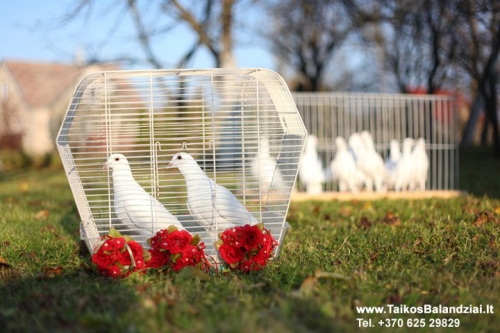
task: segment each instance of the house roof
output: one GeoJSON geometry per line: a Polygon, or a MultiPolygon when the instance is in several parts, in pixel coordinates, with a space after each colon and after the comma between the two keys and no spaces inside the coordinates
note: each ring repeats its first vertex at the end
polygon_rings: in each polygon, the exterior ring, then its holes
{"type": "MultiPolygon", "coordinates": [[[[31,62],[27,62],[12,60],[5,60],[3,63],[10,72],[17,83],[27,104],[33,107],[40,107],[52,105],[68,90],[73,90],[79,80],[88,69],[88,67],[53,63],[31,62]]],[[[101,70],[108,70],[117,69],[116,64],[99,65],[101,70]]]]}

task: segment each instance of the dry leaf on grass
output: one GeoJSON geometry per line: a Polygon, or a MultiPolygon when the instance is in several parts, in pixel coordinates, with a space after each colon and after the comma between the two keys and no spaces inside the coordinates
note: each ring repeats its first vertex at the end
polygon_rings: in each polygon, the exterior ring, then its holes
{"type": "Polygon", "coordinates": [[[485,211],[481,211],[475,215],[475,220],[473,223],[473,225],[480,227],[481,226],[485,223],[490,222],[498,222],[498,220],[491,212],[485,211]]]}
{"type": "Polygon", "coordinates": [[[394,225],[396,226],[401,224],[401,222],[398,216],[395,215],[391,212],[387,212],[384,218],[383,217],[383,221],[385,224],[394,225]]]}
{"type": "Polygon", "coordinates": [[[45,220],[50,214],[49,210],[45,209],[37,212],[34,217],[37,220],[45,220]]]}
{"type": "Polygon", "coordinates": [[[371,227],[372,225],[373,224],[369,221],[367,217],[363,216],[360,220],[360,222],[359,226],[361,229],[365,229],[365,230],[371,227]]]}
{"type": "Polygon", "coordinates": [[[58,276],[63,274],[64,271],[63,270],[62,266],[58,265],[60,266],[44,266],[42,269],[42,273],[43,277],[48,277],[50,278],[58,276]]]}
{"type": "Polygon", "coordinates": [[[337,273],[320,271],[316,271],[313,276],[308,276],[303,282],[299,288],[299,289],[294,292],[295,296],[303,297],[307,297],[312,295],[318,283],[319,279],[326,279],[324,278],[333,279],[349,280],[349,277],[337,273]]]}
{"type": "Polygon", "coordinates": [[[11,277],[16,273],[13,267],[13,266],[6,262],[6,260],[2,257],[0,257],[0,280],[7,279],[11,277]]]}

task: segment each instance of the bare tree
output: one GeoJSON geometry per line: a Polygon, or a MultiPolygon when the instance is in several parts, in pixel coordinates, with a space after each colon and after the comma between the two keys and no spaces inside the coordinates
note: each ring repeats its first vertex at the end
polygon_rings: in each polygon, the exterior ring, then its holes
{"type": "Polygon", "coordinates": [[[477,126],[477,121],[483,105],[485,110],[486,116],[485,126],[491,126],[493,134],[493,148],[495,156],[500,157],[500,135],[498,126],[497,105],[497,90],[498,72],[497,65],[500,52],[500,3],[495,0],[456,0],[455,5],[459,14],[460,19],[454,30],[453,36],[461,46],[457,55],[457,61],[469,73],[477,88],[473,105],[461,142],[461,146],[470,145],[477,126]]]}
{"type": "MultiPolygon", "coordinates": [[[[216,67],[235,67],[234,54],[234,45],[235,15],[237,5],[246,1],[242,0],[155,0],[151,1],[131,0],[115,0],[112,9],[100,15],[121,17],[125,14],[130,16],[134,26],[137,41],[145,56],[145,60],[154,68],[168,68],[167,61],[172,61],[168,54],[159,54],[157,50],[159,45],[169,44],[173,47],[177,47],[176,41],[171,39],[173,30],[183,24],[187,25],[193,33],[195,40],[180,57],[174,66],[178,68],[185,67],[195,54],[202,48],[206,48],[213,58],[216,67]]],[[[59,25],[63,26],[78,18],[96,15],[94,8],[99,4],[96,0],[75,0],[72,8],[60,18],[59,25]]],[[[110,36],[117,30],[121,29],[122,20],[114,18],[118,23],[112,26],[110,32],[102,34],[110,36]]],[[[114,60],[121,60],[137,62],[135,58],[128,56],[121,56],[114,60]]],[[[100,59],[92,59],[97,62],[100,59]]]]}
{"type": "Polygon", "coordinates": [[[429,94],[433,94],[436,90],[450,82],[450,65],[456,48],[450,36],[454,18],[446,1],[418,0],[381,0],[367,4],[363,1],[351,0],[344,0],[348,6],[350,14],[357,29],[364,38],[365,42],[374,44],[380,54],[381,62],[385,69],[394,75],[398,88],[401,92],[406,93],[410,87],[424,87],[429,94]]]}
{"type": "Polygon", "coordinates": [[[284,0],[280,1],[266,1],[266,8],[272,22],[272,27],[266,26],[266,31],[261,30],[261,34],[267,39],[273,53],[299,74],[299,84],[296,90],[309,91],[317,91],[321,89],[325,69],[334,51],[346,37],[351,27],[349,18],[341,2],[333,0],[284,0]]]}

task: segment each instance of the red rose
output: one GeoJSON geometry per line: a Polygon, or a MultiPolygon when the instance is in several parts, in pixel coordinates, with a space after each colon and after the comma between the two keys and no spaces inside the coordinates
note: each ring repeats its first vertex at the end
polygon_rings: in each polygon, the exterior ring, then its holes
{"type": "Polygon", "coordinates": [[[221,239],[224,243],[225,244],[232,246],[236,246],[237,247],[242,246],[241,233],[241,228],[243,227],[234,227],[232,228],[226,229],[221,235],[221,239]]]}
{"type": "Polygon", "coordinates": [[[262,248],[269,257],[271,256],[272,252],[277,245],[277,243],[272,236],[266,229],[262,236],[262,248]]]}
{"type": "Polygon", "coordinates": [[[119,267],[116,265],[112,265],[114,266],[109,267],[107,271],[107,276],[115,278],[119,278],[121,276],[121,272],[119,267]]]}
{"type": "Polygon", "coordinates": [[[244,259],[245,255],[244,251],[240,248],[238,247],[234,247],[226,244],[222,244],[219,248],[219,251],[220,255],[225,262],[230,265],[233,264],[237,263],[244,259]]]}
{"type": "Polygon", "coordinates": [[[170,258],[168,253],[159,251],[154,249],[150,249],[148,252],[151,254],[151,258],[147,263],[147,267],[152,268],[159,268],[164,266],[168,264],[170,258]]]}
{"type": "Polygon", "coordinates": [[[113,262],[113,261],[110,255],[107,255],[102,252],[104,251],[99,251],[99,252],[93,255],[92,258],[92,262],[93,262],[98,266],[102,267],[106,267],[110,266],[113,262]]]}
{"type": "Polygon", "coordinates": [[[259,270],[254,267],[255,266],[256,266],[252,261],[248,260],[245,260],[241,262],[240,267],[241,271],[244,272],[248,272],[252,270],[259,270]]]}
{"type": "Polygon", "coordinates": [[[257,226],[253,226],[246,224],[248,225],[243,226],[241,231],[242,237],[242,245],[245,249],[246,251],[250,251],[258,248],[259,244],[261,241],[262,235],[262,231],[257,226]]]}
{"type": "Polygon", "coordinates": [[[192,236],[185,230],[173,230],[168,236],[168,248],[171,253],[178,253],[182,251],[186,246],[190,244],[192,240],[192,236]]]}
{"type": "Polygon", "coordinates": [[[251,261],[255,264],[253,270],[258,270],[262,268],[267,265],[268,260],[270,256],[269,255],[264,249],[261,249],[256,255],[251,258],[251,261]],[[259,269],[255,269],[258,267],[260,267],[259,269]]]}
{"type": "Polygon", "coordinates": [[[117,238],[111,239],[107,241],[109,244],[111,249],[115,249],[118,250],[122,249],[125,245],[126,242],[124,238],[118,237],[120,238],[117,238]]]}

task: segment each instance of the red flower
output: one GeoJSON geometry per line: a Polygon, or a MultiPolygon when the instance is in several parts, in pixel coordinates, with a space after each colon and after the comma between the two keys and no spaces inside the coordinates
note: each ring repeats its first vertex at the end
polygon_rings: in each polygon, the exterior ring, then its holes
{"type": "Polygon", "coordinates": [[[186,266],[197,266],[203,261],[207,262],[204,253],[205,246],[202,242],[198,244],[199,240],[199,236],[192,237],[190,233],[185,230],[179,230],[173,226],[168,229],[159,231],[156,235],[149,239],[148,242],[151,246],[153,251],[149,250],[153,257],[148,266],[154,268],[169,265],[177,272],[186,266]]]}
{"type": "Polygon", "coordinates": [[[159,251],[154,249],[150,249],[148,252],[151,254],[151,258],[147,263],[147,267],[150,268],[159,268],[167,265],[169,261],[170,258],[168,253],[162,252],[159,251]]]}
{"type": "Polygon", "coordinates": [[[174,230],[174,231],[170,233],[168,239],[169,243],[169,247],[168,248],[171,253],[177,253],[181,252],[184,248],[190,244],[192,240],[192,236],[185,230],[174,230]]]}
{"type": "Polygon", "coordinates": [[[241,247],[236,247],[224,244],[222,244],[219,248],[219,252],[223,260],[229,265],[238,263],[239,262],[245,258],[245,253],[241,247]]]}
{"type": "Polygon", "coordinates": [[[222,234],[221,236],[221,240],[226,244],[233,246],[241,246],[242,242],[240,238],[240,228],[242,227],[233,227],[235,228],[230,228],[225,230],[222,234]]]}
{"type": "Polygon", "coordinates": [[[216,248],[219,252],[220,256],[225,263],[229,265],[230,269],[239,270],[243,272],[256,271],[260,270],[265,267],[272,254],[274,249],[278,244],[267,229],[261,224],[251,226],[247,224],[243,226],[234,227],[226,230],[220,234],[220,241],[215,243],[216,248]]]}
{"type": "Polygon", "coordinates": [[[99,273],[104,276],[117,278],[129,276],[130,273],[142,270],[146,265],[146,261],[144,257],[144,249],[140,244],[129,238],[123,237],[115,229],[110,229],[110,234],[104,237],[101,243],[92,256],[92,262],[96,264],[99,273]]]}
{"type": "Polygon", "coordinates": [[[242,244],[246,251],[250,251],[254,249],[257,249],[261,241],[262,236],[262,232],[257,225],[251,226],[247,224],[247,225],[243,226],[241,231],[242,235],[242,244]]]}

